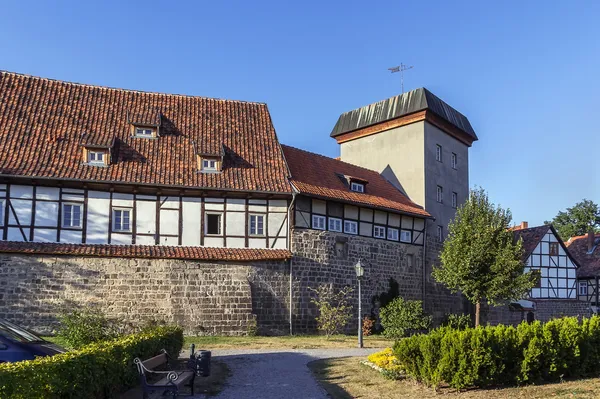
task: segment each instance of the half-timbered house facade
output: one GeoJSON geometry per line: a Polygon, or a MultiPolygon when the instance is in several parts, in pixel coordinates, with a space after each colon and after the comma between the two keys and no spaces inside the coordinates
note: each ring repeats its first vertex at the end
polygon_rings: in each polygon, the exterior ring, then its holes
{"type": "Polygon", "coordinates": [[[594,307],[594,311],[598,314],[600,305],[600,290],[598,290],[600,277],[600,234],[591,231],[584,235],[572,237],[566,242],[566,244],[570,252],[579,263],[580,267],[578,270],[578,282],[577,295],[580,300],[588,302],[594,307]]]}

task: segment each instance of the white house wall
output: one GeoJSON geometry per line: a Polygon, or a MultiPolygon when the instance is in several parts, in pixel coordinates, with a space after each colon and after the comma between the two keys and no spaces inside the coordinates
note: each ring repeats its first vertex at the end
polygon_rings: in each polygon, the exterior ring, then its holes
{"type": "Polygon", "coordinates": [[[0,240],[21,241],[104,244],[174,245],[245,248],[288,248],[288,201],[275,199],[213,198],[141,195],[89,190],[2,184],[0,188],[0,240]],[[62,212],[64,204],[76,204],[81,206],[81,226],[74,228],[62,227],[62,212]],[[207,212],[221,213],[222,231],[221,236],[207,236],[204,232],[204,219],[207,212]],[[112,211],[116,208],[130,210],[130,231],[113,231],[112,211]],[[249,235],[249,218],[251,214],[264,215],[264,236],[249,235]]]}
{"type": "Polygon", "coordinates": [[[530,298],[551,299],[577,299],[577,290],[576,267],[568,255],[560,244],[557,237],[549,230],[528,258],[527,263],[526,271],[533,270],[539,270],[541,278],[539,286],[532,289],[530,293],[530,298]],[[550,247],[551,243],[558,243],[558,255],[550,256],[550,247]]]}

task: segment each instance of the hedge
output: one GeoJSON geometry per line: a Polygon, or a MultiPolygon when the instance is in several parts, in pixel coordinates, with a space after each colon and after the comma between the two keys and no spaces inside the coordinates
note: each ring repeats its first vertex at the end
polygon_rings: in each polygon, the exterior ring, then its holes
{"type": "Polygon", "coordinates": [[[170,354],[178,355],[183,345],[183,333],[180,328],[163,326],[112,340],[88,345],[78,350],[49,357],[42,357],[35,360],[0,364],[0,398],[25,398],[29,399],[44,398],[110,398],[138,383],[137,371],[133,362],[134,357],[148,358],[158,354],[163,347],[170,354]]]}
{"type": "Polygon", "coordinates": [[[504,326],[470,328],[459,330],[443,327],[426,334],[416,335],[396,342],[393,349],[395,355],[406,374],[428,385],[436,387],[443,383],[457,389],[504,385],[525,384],[556,381],[566,378],[577,378],[589,376],[598,376],[600,372],[600,317],[594,316],[580,322],[574,317],[567,317],[553,320],[543,324],[538,321],[531,324],[522,323],[516,327],[504,326]]]}

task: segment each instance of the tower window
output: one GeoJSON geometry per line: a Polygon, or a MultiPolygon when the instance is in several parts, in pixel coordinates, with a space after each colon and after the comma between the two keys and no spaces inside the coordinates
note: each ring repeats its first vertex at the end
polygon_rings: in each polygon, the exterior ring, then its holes
{"type": "Polygon", "coordinates": [[[451,165],[453,169],[457,169],[457,155],[456,153],[452,153],[451,158],[451,165]]]}
{"type": "Polygon", "coordinates": [[[364,191],[364,184],[353,182],[351,184],[351,191],[353,191],[363,193],[364,191]]]}
{"type": "Polygon", "coordinates": [[[454,192],[452,194],[452,206],[453,208],[457,208],[457,194],[458,193],[454,192]]]}
{"type": "Polygon", "coordinates": [[[443,201],[443,187],[438,185],[437,188],[437,201],[438,203],[442,203],[443,201]]]}
{"type": "Polygon", "coordinates": [[[437,236],[438,242],[443,242],[443,226],[439,225],[437,227],[437,236]]]}
{"type": "Polygon", "coordinates": [[[442,146],[438,145],[436,145],[436,159],[438,162],[442,162],[442,146]]]}

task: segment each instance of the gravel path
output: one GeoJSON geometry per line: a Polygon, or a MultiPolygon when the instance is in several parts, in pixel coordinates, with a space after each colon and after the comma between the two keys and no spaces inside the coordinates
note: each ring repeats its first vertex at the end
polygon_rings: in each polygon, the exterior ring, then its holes
{"type": "Polygon", "coordinates": [[[230,367],[232,374],[222,392],[214,398],[219,399],[296,399],[323,399],[327,398],[325,391],[320,387],[306,365],[313,360],[328,358],[354,356],[365,356],[378,350],[376,349],[360,349],[349,349],[263,350],[212,350],[212,356],[216,359],[224,362],[230,367]]]}

